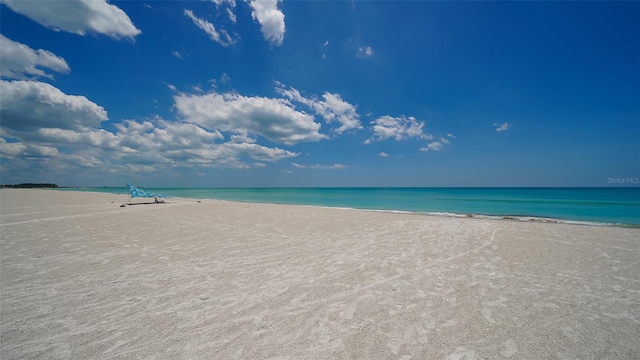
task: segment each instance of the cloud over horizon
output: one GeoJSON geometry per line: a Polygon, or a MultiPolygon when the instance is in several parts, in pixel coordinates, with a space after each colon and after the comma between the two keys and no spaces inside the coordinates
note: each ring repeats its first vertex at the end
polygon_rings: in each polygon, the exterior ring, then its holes
{"type": "Polygon", "coordinates": [[[307,164],[291,163],[293,167],[297,168],[298,169],[305,169],[326,170],[334,170],[345,169],[347,166],[343,164],[324,165],[316,164],[311,165],[307,164]]]}
{"type": "Polygon", "coordinates": [[[174,99],[176,109],[180,118],[187,122],[197,124],[206,128],[243,135],[259,135],[270,141],[287,145],[291,145],[301,142],[314,142],[328,137],[320,132],[321,124],[315,122],[313,116],[296,110],[287,100],[256,96],[243,96],[236,93],[222,93],[212,92],[204,95],[184,94],[175,95],[174,99]]]}

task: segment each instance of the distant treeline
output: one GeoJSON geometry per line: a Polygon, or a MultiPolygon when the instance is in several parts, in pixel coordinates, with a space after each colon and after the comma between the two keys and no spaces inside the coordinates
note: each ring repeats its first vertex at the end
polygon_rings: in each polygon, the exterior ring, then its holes
{"type": "Polygon", "coordinates": [[[19,183],[21,184],[16,184],[0,185],[0,187],[5,188],[58,188],[58,185],[51,183],[19,183]]]}

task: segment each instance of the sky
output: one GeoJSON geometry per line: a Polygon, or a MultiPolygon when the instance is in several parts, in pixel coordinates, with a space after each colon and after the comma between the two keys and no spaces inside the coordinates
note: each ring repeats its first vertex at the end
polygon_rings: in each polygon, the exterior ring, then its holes
{"type": "Polygon", "coordinates": [[[80,0],[42,1],[0,0],[0,179],[1,183],[44,182],[67,186],[121,186],[128,182],[147,187],[236,187],[433,186],[456,187],[513,186],[621,186],[610,178],[640,178],[640,2],[509,2],[220,0],[204,1],[122,1],[80,0]]]}

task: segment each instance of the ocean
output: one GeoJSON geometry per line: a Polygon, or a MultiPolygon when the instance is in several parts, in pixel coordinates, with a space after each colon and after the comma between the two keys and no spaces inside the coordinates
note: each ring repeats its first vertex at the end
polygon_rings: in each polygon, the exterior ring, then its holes
{"type": "MultiPolygon", "coordinates": [[[[640,187],[611,187],[607,188],[145,188],[145,190],[173,197],[226,200],[248,202],[307,205],[384,211],[417,213],[441,216],[468,217],[503,218],[514,220],[564,222],[568,223],[605,224],[640,226],[640,187]]],[[[68,188],[72,190],[117,193],[122,192],[118,201],[124,201],[129,197],[126,188],[68,188]]]]}

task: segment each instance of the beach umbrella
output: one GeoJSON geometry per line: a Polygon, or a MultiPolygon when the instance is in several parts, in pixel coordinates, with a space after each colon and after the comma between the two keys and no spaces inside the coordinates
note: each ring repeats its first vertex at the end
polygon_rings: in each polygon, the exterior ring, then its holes
{"type": "Polygon", "coordinates": [[[149,192],[127,183],[127,186],[129,190],[130,196],[130,200],[134,198],[155,198],[157,202],[158,197],[159,198],[165,198],[169,197],[161,194],[160,194],[149,192]]]}

